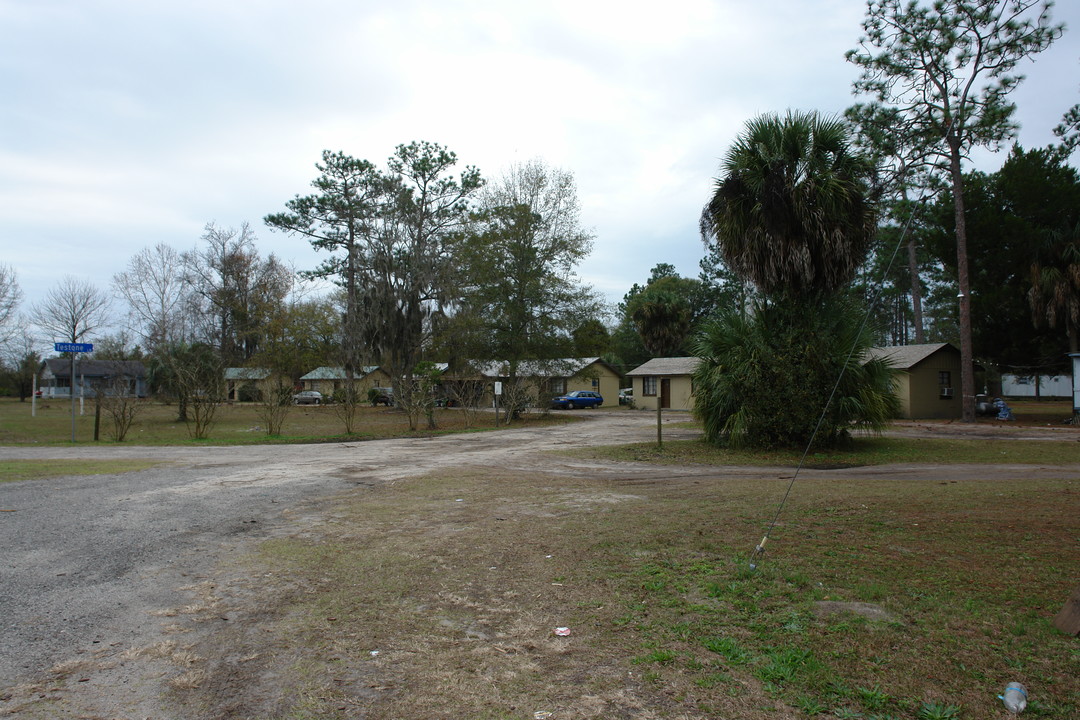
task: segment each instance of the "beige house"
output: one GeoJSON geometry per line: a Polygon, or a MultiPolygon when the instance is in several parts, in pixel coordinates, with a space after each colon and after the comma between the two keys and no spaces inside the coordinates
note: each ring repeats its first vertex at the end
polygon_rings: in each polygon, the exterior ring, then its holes
{"type": "MultiPolygon", "coordinates": [[[[602,407],[617,407],[620,384],[620,376],[614,368],[598,357],[585,358],[570,358],[547,360],[529,360],[521,362],[517,369],[517,377],[527,379],[533,384],[538,395],[558,396],[577,390],[594,391],[600,393],[604,400],[602,407]]],[[[507,362],[486,362],[476,368],[479,374],[491,382],[506,382],[509,378],[509,368],[507,362]]],[[[490,394],[484,402],[491,403],[490,394]]]]}
{"type": "Polygon", "coordinates": [[[694,390],[692,376],[701,360],[696,357],[677,357],[673,358],[654,358],[626,374],[632,382],[635,407],[656,410],[658,402],[663,409],[684,410],[692,410],[694,402],[694,390]]]}
{"type": "Polygon", "coordinates": [[[870,358],[884,357],[896,370],[897,392],[901,405],[901,417],[911,419],[936,419],[959,418],[963,415],[959,387],[962,367],[959,349],[949,343],[939,343],[873,348],[868,353],[870,358]]]}
{"type": "MultiPolygon", "coordinates": [[[[334,392],[344,387],[347,377],[344,367],[327,367],[323,366],[316,369],[302,376],[300,380],[304,390],[315,390],[327,397],[333,396],[334,392]]],[[[390,375],[378,366],[366,366],[356,370],[354,374],[354,381],[362,395],[366,393],[369,388],[378,387],[391,387],[390,375]]]]}
{"type": "Polygon", "coordinates": [[[266,389],[265,385],[271,376],[271,370],[263,368],[225,368],[226,398],[229,402],[243,401],[257,401],[263,397],[263,393],[266,389]]]}

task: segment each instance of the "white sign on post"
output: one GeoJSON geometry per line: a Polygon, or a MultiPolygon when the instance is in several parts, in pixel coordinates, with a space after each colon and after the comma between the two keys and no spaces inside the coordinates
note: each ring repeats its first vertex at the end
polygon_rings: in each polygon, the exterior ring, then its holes
{"type": "Polygon", "coordinates": [[[502,382],[494,382],[494,393],[497,397],[502,395],[502,382]]]}

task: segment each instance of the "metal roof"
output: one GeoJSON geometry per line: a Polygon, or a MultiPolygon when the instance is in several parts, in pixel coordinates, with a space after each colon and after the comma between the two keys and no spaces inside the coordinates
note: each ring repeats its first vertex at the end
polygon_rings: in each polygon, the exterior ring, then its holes
{"type": "MultiPolygon", "coordinates": [[[[100,360],[79,360],[76,365],[76,375],[87,377],[109,377],[124,376],[142,378],[146,375],[144,364],[140,361],[100,360]]],[[[45,360],[46,373],[54,377],[69,377],[71,372],[71,360],[67,358],[51,358],[45,360]]]]}
{"type": "MultiPolygon", "coordinates": [[[[517,372],[518,377],[573,377],[590,366],[596,363],[612,368],[598,356],[589,358],[567,358],[543,360],[524,360],[518,363],[517,372]]],[[[494,378],[507,377],[509,372],[509,364],[505,361],[471,361],[467,364],[472,367],[482,375],[494,378]]]]}
{"type": "MultiPolygon", "coordinates": [[[[300,380],[341,380],[348,379],[344,367],[334,367],[322,366],[302,376],[300,380]]],[[[364,366],[354,373],[354,379],[364,377],[379,369],[379,366],[364,366]]]]}
{"type": "Polygon", "coordinates": [[[234,381],[241,380],[247,380],[254,381],[267,379],[271,374],[271,370],[264,368],[225,368],[225,379],[234,381]]]}

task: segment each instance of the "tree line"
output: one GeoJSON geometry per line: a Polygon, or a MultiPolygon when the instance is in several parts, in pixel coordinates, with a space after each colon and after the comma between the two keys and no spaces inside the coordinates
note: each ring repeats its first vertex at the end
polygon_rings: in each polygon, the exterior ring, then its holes
{"type": "MultiPolygon", "coordinates": [[[[752,119],[730,149],[700,221],[705,250],[698,278],[682,278],[660,258],[644,285],[630,288],[608,329],[600,298],[576,276],[576,265],[589,253],[593,237],[581,227],[573,176],[537,161],[517,166],[490,182],[441,145],[420,141],[399,146],[383,166],[339,152],[324,151],[309,195],[298,195],[263,220],[271,229],[306,239],[327,258],[316,268],[296,274],[273,257],[261,258],[248,225],[237,230],[208,225],[199,248],[181,253],[163,246],[141,252],[113,282],[128,308],[128,330],[148,357],[168,357],[179,346],[206,345],[221,364],[266,366],[290,378],[317,364],[340,364],[351,374],[368,362],[386,366],[406,401],[424,360],[504,359],[512,378],[522,360],[598,354],[626,371],[657,353],[709,356],[721,340],[718,320],[747,347],[757,342],[787,363],[800,354],[775,338],[850,334],[850,327],[805,325],[811,318],[835,320],[867,305],[874,320],[865,339],[881,345],[949,339],[961,347],[964,418],[973,420],[974,362],[1017,370],[1057,369],[1064,364],[1064,348],[1077,349],[1080,319],[1078,175],[1067,162],[1078,141],[1076,106],[1055,127],[1060,144],[1028,151],[1016,145],[999,172],[964,172],[965,159],[974,148],[999,149],[1017,133],[1009,94],[1023,78],[1014,70],[1060,37],[1065,28],[1050,21],[1050,4],[1026,0],[950,0],[929,5],[897,0],[869,0],[860,45],[846,56],[861,72],[852,89],[860,100],[839,119],[798,112],[752,119]],[[307,280],[330,281],[337,291],[311,300],[299,291],[307,280]]],[[[68,278],[32,313],[40,326],[76,342],[100,324],[101,298],[68,278]]],[[[743,367],[774,384],[817,383],[829,373],[798,378],[773,369],[743,367]]],[[[0,320],[19,299],[12,272],[0,276],[0,320]]],[[[750,415],[716,409],[724,435],[750,415]]],[[[124,334],[100,342],[104,353],[123,354],[124,334]]],[[[818,347],[836,372],[837,354],[818,347]]]]}
{"type": "Polygon", "coordinates": [[[486,181],[473,166],[457,171],[457,155],[436,143],[416,142],[399,146],[383,167],[339,152],[324,151],[309,195],[298,195],[263,220],[271,230],[304,238],[327,256],[317,268],[296,271],[274,256],[259,253],[255,230],[246,223],[235,229],[208,223],[197,247],[182,251],[162,243],[139,252],[113,277],[112,294],[74,277],[64,278],[17,323],[14,316],[21,296],[13,270],[4,266],[9,356],[30,369],[37,366],[32,326],[49,341],[82,342],[94,338],[96,359],[140,359],[148,362],[156,386],[177,392],[180,375],[194,365],[209,365],[203,385],[227,366],[269,368],[289,391],[300,376],[318,366],[340,366],[352,377],[364,366],[380,365],[391,374],[401,403],[407,406],[422,361],[506,360],[512,378],[521,360],[555,358],[606,351],[605,307],[598,295],[577,276],[576,266],[590,253],[593,237],[581,224],[576,185],[572,173],[535,160],[510,167],[503,175],[486,181]],[[103,335],[111,322],[121,329],[103,335]],[[22,344],[13,342],[20,326],[22,344]]]}

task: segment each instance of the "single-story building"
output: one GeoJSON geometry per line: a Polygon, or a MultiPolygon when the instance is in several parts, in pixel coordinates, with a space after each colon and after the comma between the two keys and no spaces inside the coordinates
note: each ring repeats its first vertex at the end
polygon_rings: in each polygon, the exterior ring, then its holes
{"type": "Polygon", "coordinates": [[[1071,396],[1073,391],[1072,376],[1066,374],[1056,375],[1033,375],[1001,374],[1001,387],[1002,395],[1010,397],[1036,397],[1036,382],[1038,386],[1038,398],[1066,398],[1071,396]]]}
{"type": "Polygon", "coordinates": [[[259,399],[264,389],[263,385],[271,377],[271,370],[263,368],[225,368],[226,396],[228,401],[247,401],[259,399]]]}
{"type": "Polygon", "coordinates": [[[868,353],[869,358],[883,357],[898,371],[896,375],[896,390],[901,406],[901,417],[911,419],[938,419],[961,418],[962,406],[959,389],[962,367],[959,349],[950,343],[938,343],[872,348],[868,353]]]}
{"type": "Polygon", "coordinates": [[[654,358],[627,373],[633,388],[634,403],[635,407],[656,410],[658,402],[662,409],[685,410],[692,410],[694,402],[693,374],[700,362],[700,357],[673,357],[671,358],[654,358]]]}
{"type": "MultiPolygon", "coordinates": [[[[76,396],[91,398],[100,390],[107,395],[135,397],[147,397],[146,370],[141,361],[95,360],[77,360],[75,368],[74,392],[76,396]]],[[[71,360],[67,358],[52,358],[44,361],[41,372],[40,389],[44,398],[71,397],[72,388],[71,375],[71,360]]]]}
{"type": "MultiPolygon", "coordinates": [[[[604,398],[603,407],[618,407],[618,395],[620,384],[620,374],[610,365],[598,357],[583,358],[568,358],[544,360],[525,360],[518,364],[516,376],[533,384],[539,395],[559,396],[577,390],[596,391],[604,398]]],[[[489,382],[507,382],[509,378],[509,363],[501,360],[466,364],[489,382]]],[[[453,374],[449,373],[444,384],[453,382],[453,374]]],[[[491,397],[489,393],[484,403],[491,403],[491,397]]]]}
{"type": "MultiPolygon", "coordinates": [[[[320,392],[325,397],[332,397],[334,392],[344,387],[347,381],[347,377],[344,367],[331,367],[323,366],[303,375],[300,379],[303,390],[314,390],[320,392]]],[[[353,379],[362,395],[365,395],[369,388],[391,386],[391,380],[388,373],[378,366],[365,366],[355,370],[353,379]]]]}

